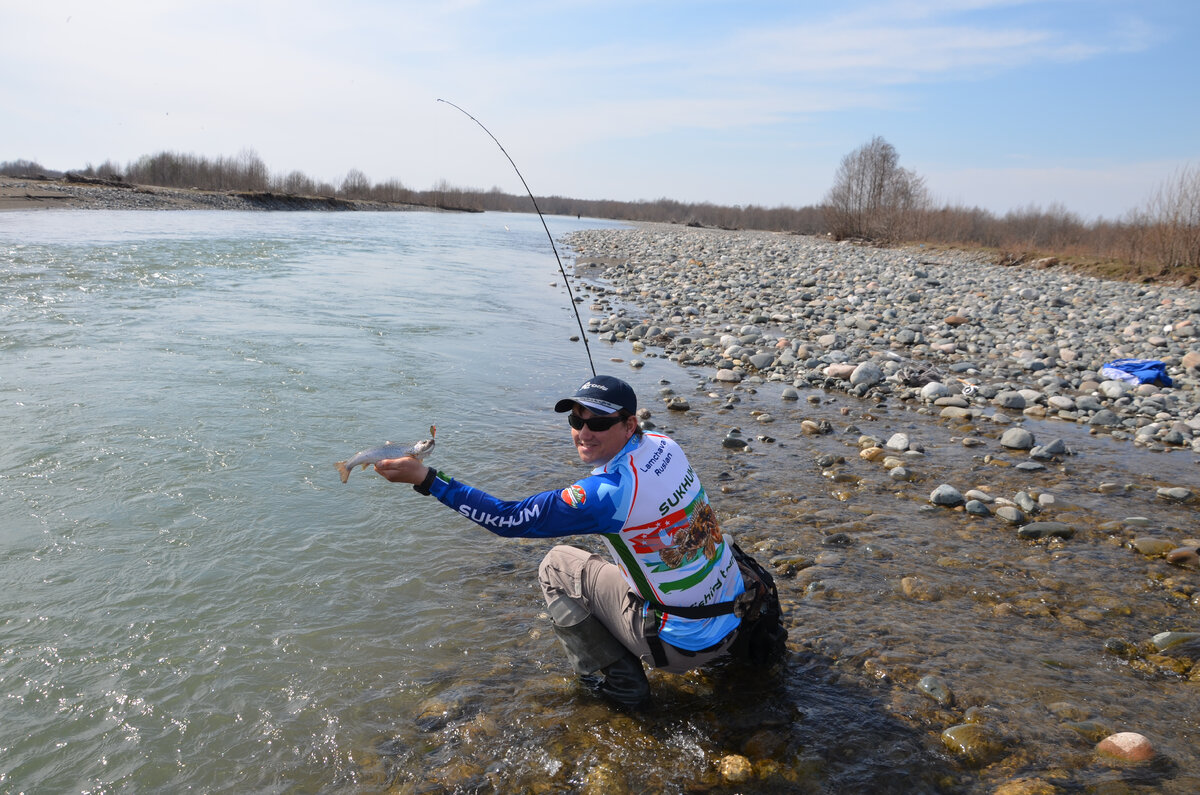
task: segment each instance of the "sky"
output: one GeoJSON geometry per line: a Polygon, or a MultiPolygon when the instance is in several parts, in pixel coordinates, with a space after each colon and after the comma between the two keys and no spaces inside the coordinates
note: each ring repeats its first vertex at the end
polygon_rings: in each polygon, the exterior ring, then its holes
{"type": "Polygon", "coordinates": [[[523,194],[521,181],[494,141],[444,99],[468,111],[499,140],[535,194],[624,201],[671,199],[715,204],[802,207],[823,201],[842,158],[879,135],[897,150],[900,165],[920,175],[935,203],[991,210],[1064,209],[1086,220],[1118,218],[1140,207],[1184,168],[1200,167],[1200,8],[1198,0],[735,0],[338,0],[0,0],[0,161],[31,160],[60,172],[168,151],[217,159],[252,151],[277,176],[296,171],[337,186],[351,170],[423,191],[439,184],[523,194]]]}

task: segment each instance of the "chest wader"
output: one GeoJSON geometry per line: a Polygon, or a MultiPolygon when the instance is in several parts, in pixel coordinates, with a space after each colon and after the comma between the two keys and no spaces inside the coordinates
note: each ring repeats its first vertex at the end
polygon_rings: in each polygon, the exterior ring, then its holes
{"type": "Polygon", "coordinates": [[[615,638],[601,622],[576,600],[560,595],[547,605],[553,623],[554,631],[575,671],[586,686],[595,693],[629,709],[638,710],[646,708],[649,702],[649,685],[641,660],[615,638]]]}

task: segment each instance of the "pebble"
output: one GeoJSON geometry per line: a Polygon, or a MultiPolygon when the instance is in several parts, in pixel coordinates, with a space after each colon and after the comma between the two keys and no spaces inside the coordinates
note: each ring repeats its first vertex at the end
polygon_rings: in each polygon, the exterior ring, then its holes
{"type": "Polygon", "coordinates": [[[1022,526],[1018,531],[1018,537],[1028,539],[1036,539],[1054,537],[1066,539],[1073,537],[1075,530],[1071,526],[1061,522],[1046,521],[1044,522],[1035,522],[1022,526]]]}
{"type": "Polygon", "coordinates": [[[1200,567],[1200,551],[1195,547],[1179,547],[1167,553],[1166,558],[1167,562],[1180,566],[1195,568],[1200,567]]]}
{"type": "Polygon", "coordinates": [[[1001,445],[1007,448],[1017,450],[1028,450],[1034,447],[1034,435],[1022,427],[1012,427],[1005,431],[1000,440],[1001,445]]]}
{"type": "Polygon", "coordinates": [[[996,732],[985,724],[965,723],[946,728],[941,735],[942,743],[953,753],[974,766],[983,766],[996,760],[1005,753],[1004,743],[996,732]]]}
{"type": "Polygon", "coordinates": [[[954,695],[948,685],[939,677],[935,675],[927,675],[918,680],[917,687],[919,691],[942,706],[954,706],[954,695]]]}
{"type": "Polygon", "coordinates": [[[1153,757],[1155,753],[1153,746],[1145,736],[1134,732],[1122,732],[1108,736],[1099,742],[1096,747],[1097,752],[1104,756],[1123,761],[1132,762],[1139,762],[1147,760],[1153,757]]]}
{"type": "Polygon", "coordinates": [[[732,754],[722,757],[718,764],[721,777],[731,783],[745,783],[753,777],[753,766],[746,757],[738,754],[732,754]]]}
{"type": "Polygon", "coordinates": [[[963,495],[955,488],[947,484],[941,484],[932,491],[930,495],[929,500],[932,504],[944,506],[953,507],[964,503],[963,495]]]}
{"type": "Polygon", "coordinates": [[[1176,544],[1169,540],[1163,538],[1151,536],[1139,536],[1129,542],[1130,547],[1146,557],[1159,557],[1164,556],[1176,548],[1176,544]]]}
{"type": "Polygon", "coordinates": [[[1195,496],[1193,492],[1185,488],[1179,487],[1172,487],[1170,488],[1159,488],[1156,492],[1158,497],[1178,502],[1189,502],[1193,500],[1195,496]]]}

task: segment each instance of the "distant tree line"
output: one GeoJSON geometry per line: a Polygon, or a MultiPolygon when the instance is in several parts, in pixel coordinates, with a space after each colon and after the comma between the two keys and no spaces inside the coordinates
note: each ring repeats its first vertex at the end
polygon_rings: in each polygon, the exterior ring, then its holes
{"type": "MultiPolygon", "coordinates": [[[[833,184],[821,205],[799,207],[725,206],[708,203],[685,203],[666,198],[636,202],[578,199],[559,196],[537,197],[538,208],[546,214],[681,224],[730,229],[758,229],[883,244],[916,242],[996,249],[998,258],[1013,262],[1039,255],[1114,261],[1125,268],[1124,276],[1167,277],[1190,283],[1200,280],[1200,168],[1188,167],[1160,187],[1146,205],[1120,219],[1086,222],[1057,202],[1046,208],[1034,205],[999,215],[981,208],[934,204],[920,176],[900,166],[898,152],[878,135],[842,159],[833,184]]],[[[96,168],[90,164],[72,174],[106,181],[208,191],[248,191],[363,200],[475,211],[532,212],[530,196],[452,186],[443,179],[428,190],[413,190],[395,179],[374,183],[359,169],[351,169],[338,185],[317,181],[298,171],[273,175],[254,151],[244,150],[236,156],[214,158],[170,152],[144,156],[123,167],[108,160],[96,168]]],[[[29,160],[0,161],[0,175],[49,178],[64,177],[29,160]]]]}

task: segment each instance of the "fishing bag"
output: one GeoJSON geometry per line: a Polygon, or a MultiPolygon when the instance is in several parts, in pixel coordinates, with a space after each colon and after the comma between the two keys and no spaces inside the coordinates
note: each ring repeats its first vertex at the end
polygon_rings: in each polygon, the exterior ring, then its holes
{"type": "Polygon", "coordinates": [[[773,576],[751,556],[745,554],[735,542],[732,549],[748,592],[753,591],[753,596],[745,608],[738,634],[729,650],[733,657],[758,666],[769,666],[782,659],[786,652],[787,631],[782,622],[782,612],[773,576]]]}
{"type": "Polygon", "coordinates": [[[665,665],[666,659],[657,632],[657,624],[663,613],[689,618],[706,618],[732,613],[742,618],[734,641],[729,648],[729,653],[735,659],[758,666],[769,666],[782,659],[786,651],[787,630],[782,624],[782,612],[773,576],[751,556],[744,553],[731,537],[726,536],[743,579],[746,590],[733,601],[692,607],[664,605],[653,600],[645,600],[648,607],[643,628],[657,666],[665,665]]]}

